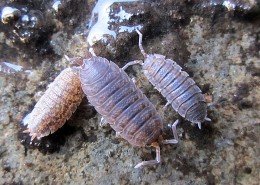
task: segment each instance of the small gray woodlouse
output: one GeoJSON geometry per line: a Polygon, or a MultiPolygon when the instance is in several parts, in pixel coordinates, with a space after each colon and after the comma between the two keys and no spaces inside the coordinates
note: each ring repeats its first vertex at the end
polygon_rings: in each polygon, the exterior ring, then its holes
{"type": "Polygon", "coordinates": [[[32,141],[35,138],[39,139],[52,133],[56,131],[63,126],[66,121],[71,117],[72,113],[76,110],[78,106],[81,102],[84,94],[81,88],[80,81],[77,73],[71,68],[66,68],[61,72],[49,86],[44,94],[36,104],[34,108],[31,113],[26,116],[23,121],[27,126],[27,130],[24,131],[24,133],[29,133],[32,141]]]}
{"type": "Polygon", "coordinates": [[[115,63],[111,62],[104,58],[94,56],[88,59],[82,59],[83,63],[80,67],[76,67],[79,71],[82,88],[89,101],[102,116],[121,137],[125,139],[131,144],[135,146],[144,146],[149,145],[156,148],[156,160],[144,161],[136,165],[135,169],[147,165],[151,165],[160,163],[160,148],[158,142],[161,142],[165,144],[176,144],[178,141],[175,126],[177,123],[176,121],[172,126],[175,139],[167,140],[161,140],[162,128],[162,120],[160,116],[157,112],[154,106],[128,76],[123,70],[118,67],[115,63]]]}
{"type": "Polygon", "coordinates": [[[139,60],[133,61],[126,64],[123,69],[135,64],[141,64],[145,75],[148,79],[161,94],[167,99],[167,103],[165,107],[171,104],[174,110],[190,122],[198,124],[198,127],[201,128],[201,123],[205,121],[211,121],[207,116],[207,106],[204,95],[203,95],[201,90],[189,76],[177,63],[170,59],[165,59],[165,56],[158,54],[146,54],[143,48],[142,43],[142,35],[139,30],[136,30],[139,35],[139,47],[141,51],[145,58],[144,62],[139,60]]]}

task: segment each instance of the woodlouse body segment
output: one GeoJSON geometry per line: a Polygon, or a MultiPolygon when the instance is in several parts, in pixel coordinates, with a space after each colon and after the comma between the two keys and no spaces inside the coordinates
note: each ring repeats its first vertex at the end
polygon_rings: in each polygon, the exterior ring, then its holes
{"type": "Polygon", "coordinates": [[[61,72],[49,86],[44,94],[36,104],[34,108],[31,113],[26,116],[23,121],[27,126],[28,129],[23,132],[28,132],[32,138],[30,139],[32,140],[36,137],[39,139],[50,134],[54,132],[64,125],[65,122],[70,118],[72,114],[76,109],[82,100],[84,94],[81,88],[81,85],[78,74],[71,68],[66,68],[61,72]]]}
{"type": "Polygon", "coordinates": [[[135,85],[125,72],[112,62],[109,62],[107,59],[99,57],[93,57],[89,59],[84,59],[80,72],[80,77],[82,85],[82,88],[89,101],[110,125],[116,132],[120,133],[120,136],[135,146],[144,146],[155,142],[161,134],[162,130],[162,122],[161,118],[157,113],[155,108],[140,90],[135,85]]]}

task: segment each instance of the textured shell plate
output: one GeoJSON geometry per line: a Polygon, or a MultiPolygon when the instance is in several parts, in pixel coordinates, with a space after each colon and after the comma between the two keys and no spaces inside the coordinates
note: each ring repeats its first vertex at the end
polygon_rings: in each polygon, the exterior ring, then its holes
{"type": "Polygon", "coordinates": [[[54,132],[58,129],[64,125],[64,124],[70,117],[82,100],[84,94],[81,88],[79,77],[77,73],[70,68],[66,68],[61,72],[49,86],[44,94],[37,103],[31,113],[24,119],[24,123],[28,125],[28,130],[32,138],[36,137],[39,139],[54,132]]]}
{"type": "Polygon", "coordinates": [[[174,110],[180,114],[181,116],[194,123],[199,123],[204,121],[206,117],[207,113],[207,107],[204,96],[201,92],[200,88],[196,85],[193,79],[189,77],[189,75],[184,71],[182,69],[178,64],[173,61],[169,59],[165,59],[165,56],[157,54],[148,55],[144,62],[143,67],[144,73],[150,82],[156,87],[172,106],[174,110]]]}
{"type": "Polygon", "coordinates": [[[121,136],[133,145],[138,146],[144,146],[155,141],[161,133],[162,129],[162,120],[153,105],[139,89],[135,85],[125,72],[114,63],[107,60],[107,59],[99,57],[92,57],[91,59],[85,60],[80,73],[80,77],[82,84],[82,88],[89,101],[111,126],[116,132],[120,133],[121,136]]]}

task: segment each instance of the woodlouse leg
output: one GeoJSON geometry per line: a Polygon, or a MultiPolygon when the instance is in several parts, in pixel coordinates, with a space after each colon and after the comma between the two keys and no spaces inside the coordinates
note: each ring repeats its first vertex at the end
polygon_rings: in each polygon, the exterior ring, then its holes
{"type": "Polygon", "coordinates": [[[165,106],[163,108],[164,112],[167,108],[171,103],[169,102],[167,102],[165,106]]]}
{"type": "Polygon", "coordinates": [[[27,129],[22,132],[24,133],[30,133],[30,131],[31,130],[27,129]]]}
{"type": "Polygon", "coordinates": [[[116,132],[116,136],[114,137],[119,138],[121,138],[121,135],[119,135],[123,132],[116,132]]]}
{"type": "Polygon", "coordinates": [[[145,161],[142,162],[137,164],[134,168],[139,168],[144,166],[151,165],[159,164],[161,162],[160,153],[160,148],[157,142],[153,143],[150,145],[153,147],[155,147],[156,151],[156,158],[155,160],[145,161]]]}
{"type": "Polygon", "coordinates": [[[128,62],[123,68],[122,66],[122,70],[125,70],[130,66],[137,64],[143,65],[143,61],[141,60],[136,60],[134,61],[128,62]]]}
{"type": "Polygon", "coordinates": [[[130,80],[132,80],[135,85],[136,83],[136,79],[134,77],[130,80]]]}
{"type": "MultiPolygon", "coordinates": [[[[31,138],[31,142],[37,137],[37,133],[33,133],[35,134],[30,134],[31,138]]],[[[30,142],[30,144],[31,144],[31,143],[30,142]]]]}
{"type": "Polygon", "coordinates": [[[3,75],[8,74],[12,74],[22,72],[26,72],[26,70],[24,70],[22,66],[17,66],[19,65],[13,66],[14,65],[6,62],[0,62],[0,74],[1,76],[3,72],[3,75]]]}
{"type": "Polygon", "coordinates": [[[179,122],[179,120],[176,120],[172,125],[171,127],[173,132],[174,138],[174,139],[167,140],[163,140],[162,143],[165,144],[177,144],[178,142],[178,138],[177,131],[176,127],[179,122]]]}
{"type": "Polygon", "coordinates": [[[146,59],[147,54],[146,54],[142,45],[142,34],[137,28],[136,31],[138,33],[139,37],[139,47],[141,51],[141,52],[146,59]]]}
{"type": "Polygon", "coordinates": [[[89,48],[89,52],[90,52],[92,56],[96,56],[95,52],[94,54],[94,49],[93,48],[89,48]]]}
{"type": "Polygon", "coordinates": [[[197,123],[199,129],[201,129],[201,123],[197,123]]]}
{"type": "MultiPolygon", "coordinates": [[[[211,119],[207,117],[203,120],[211,122],[211,119]]],[[[197,123],[199,129],[201,129],[201,123],[197,123]]]]}
{"type": "Polygon", "coordinates": [[[99,124],[101,128],[102,127],[103,127],[109,124],[102,116],[99,124]]]}

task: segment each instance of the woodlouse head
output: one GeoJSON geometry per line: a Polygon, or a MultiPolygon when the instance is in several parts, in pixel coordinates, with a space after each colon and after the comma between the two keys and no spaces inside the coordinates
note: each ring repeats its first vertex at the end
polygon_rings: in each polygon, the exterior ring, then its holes
{"type": "Polygon", "coordinates": [[[155,63],[162,62],[165,60],[165,56],[158,54],[148,54],[144,61],[143,66],[144,73],[147,69],[149,71],[153,66],[155,63]]]}
{"type": "Polygon", "coordinates": [[[104,64],[109,62],[109,61],[103,58],[94,56],[88,59],[83,59],[83,63],[81,67],[80,68],[80,75],[81,83],[86,84],[90,84],[100,78],[108,69],[107,69],[108,67],[109,66],[104,64]]]}

